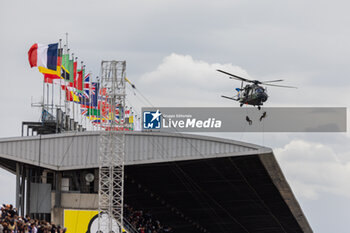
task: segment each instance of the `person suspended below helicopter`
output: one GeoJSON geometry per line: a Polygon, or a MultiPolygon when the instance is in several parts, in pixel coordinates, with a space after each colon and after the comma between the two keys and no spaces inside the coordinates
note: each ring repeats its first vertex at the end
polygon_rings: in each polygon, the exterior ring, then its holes
{"type": "Polygon", "coordinates": [[[279,82],[283,81],[282,79],[276,80],[267,81],[251,80],[244,78],[238,76],[219,69],[216,71],[218,71],[225,74],[231,76],[228,78],[241,81],[241,88],[236,88],[237,93],[235,96],[231,97],[226,96],[222,95],[223,98],[234,100],[239,102],[241,107],[245,104],[254,106],[258,106],[259,111],[260,110],[263,103],[267,101],[268,97],[266,88],[260,85],[262,85],[278,87],[291,88],[296,88],[298,87],[280,85],[270,84],[274,82],[279,82]],[[251,84],[247,84],[243,87],[244,82],[249,83],[253,83],[251,84]]]}
{"type": "Polygon", "coordinates": [[[250,126],[251,124],[252,126],[252,120],[248,117],[250,116],[246,116],[246,120],[250,126]]]}
{"type": "Polygon", "coordinates": [[[263,113],[260,117],[260,122],[265,118],[267,117],[266,111],[264,112],[263,113]]]}

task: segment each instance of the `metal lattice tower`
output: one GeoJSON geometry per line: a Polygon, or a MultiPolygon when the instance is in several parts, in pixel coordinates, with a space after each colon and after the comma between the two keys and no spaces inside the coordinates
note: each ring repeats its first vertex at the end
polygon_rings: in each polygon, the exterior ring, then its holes
{"type": "Polygon", "coordinates": [[[124,177],[125,131],[124,133],[125,120],[125,115],[124,111],[125,101],[125,75],[126,61],[102,61],[101,65],[100,94],[99,106],[100,112],[100,123],[101,131],[100,135],[99,168],[99,213],[98,224],[99,232],[108,233],[112,232],[117,233],[121,232],[123,220],[123,199],[124,177]]]}

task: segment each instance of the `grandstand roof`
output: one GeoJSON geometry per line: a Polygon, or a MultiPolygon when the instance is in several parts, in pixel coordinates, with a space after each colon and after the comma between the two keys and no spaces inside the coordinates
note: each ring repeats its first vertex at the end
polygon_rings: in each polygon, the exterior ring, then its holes
{"type": "MultiPolygon", "coordinates": [[[[271,149],[251,144],[218,138],[185,134],[146,132],[126,132],[125,202],[136,208],[150,210],[156,219],[173,227],[176,232],[184,233],[209,232],[221,233],[226,232],[257,232],[261,233],[288,232],[312,232],[312,231],[277,162],[271,149]]],[[[58,171],[92,168],[98,168],[98,132],[61,134],[29,137],[0,139],[0,166],[14,172],[16,161],[34,166],[38,166],[58,171]]]]}
{"type": "MultiPolygon", "coordinates": [[[[267,153],[272,151],[268,148],[246,143],[218,138],[204,136],[174,133],[144,132],[126,132],[126,144],[125,165],[165,162],[206,158],[267,153]]],[[[98,152],[99,132],[84,132],[80,133],[54,134],[39,136],[10,138],[0,139],[0,158],[9,159],[54,170],[63,170],[82,169],[98,167],[98,152]]]]}

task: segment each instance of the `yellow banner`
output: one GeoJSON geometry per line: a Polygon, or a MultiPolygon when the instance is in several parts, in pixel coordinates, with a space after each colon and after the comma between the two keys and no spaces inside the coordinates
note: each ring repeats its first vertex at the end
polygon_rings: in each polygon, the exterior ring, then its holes
{"type": "MultiPolygon", "coordinates": [[[[68,229],[67,230],[66,233],[94,233],[98,231],[98,211],[96,210],[79,210],[65,209],[64,212],[64,227],[68,229]]],[[[113,223],[114,232],[119,232],[117,229],[117,224],[118,223],[114,222],[113,223]]],[[[123,228],[122,232],[126,232],[123,228]]],[[[104,218],[103,214],[101,218],[104,218]]]]}
{"type": "Polygon", "coordinates": [[[67,233],[85,233],[89,232],[91,226],[90,221],[92,224],[95,219],[97,220],[97,217],[98,211],[94,210],[73,210],[65,209],[64,212],[64,227],[67,228],[67,233]]]}

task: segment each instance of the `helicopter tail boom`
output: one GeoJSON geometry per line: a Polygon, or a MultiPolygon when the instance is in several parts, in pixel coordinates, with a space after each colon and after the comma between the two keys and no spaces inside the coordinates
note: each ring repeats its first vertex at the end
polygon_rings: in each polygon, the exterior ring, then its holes
{"type": "Polygon", "coordinates": [[[238,101],[240,100],[232,97],[224,96],[222,95],[221,97],[229,99],[236,101],[238,101]]]}

